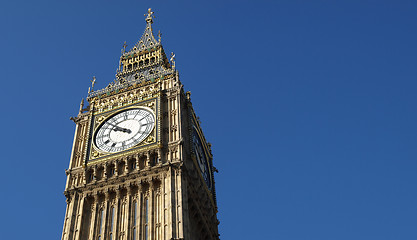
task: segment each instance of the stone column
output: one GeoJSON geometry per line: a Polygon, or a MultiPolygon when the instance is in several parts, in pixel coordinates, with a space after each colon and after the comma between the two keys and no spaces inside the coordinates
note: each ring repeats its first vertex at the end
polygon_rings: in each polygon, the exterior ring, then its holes
{"type": "Polygon", "coordinates": [[[83,208],[84,210],[84,206],[86,199],[85,200],[86,196],[84,194],[80,194],[79,196],[80,206],[77,212],[77,221],[75,224],[76,227],[75,230],[76,231],[74,239],[77,240],[82,240],[80,239],[80,235],[82,228],[81,230],[82,224],[82,219],[84,215],[83,212],[84,214],[83,208]]]}
{"type": "Polygon", "coordinates": [[[166,221],[167,229],[167,236],[164,237],[167,239],[174,238],[176,233],[175,222],[176,211],[175,206],[175,194],[176,194],[174,190],[175,189],[174,184],[174,176],[172,175],[175,175],[174,171],[171,166],[168,173],[168,174],[166,178],[165,192],[167,195],[165,203],[165,206],[167,210],[167,217],[166,221]]]}
{"type": "Polygon", "coordinates": [[[149,207],[148,214],[148,222],[149,228],[148,226],[149,232],[149,238],[150,240],[154,239],[154,233],[155,229],[154,216],[154,194],[154,182],[151,180],[150,179],[149,186],[149,204],[148,209],[149,207]]]}
{"type": "Polygon", "coordinates": [[[120,222],[119,218],[120,219],[119,215],[121,214],[120,211],[120,206],[121,190],[119,187],[116,191],[115,207],[114,220],[114,229],[113,233],[114,235],[114,239],[119,239],[120,229],[119,230],[120,222]]]}
{"type": "Polygon", "coordinates": [[[168,235],[167,237],[168,231],[168,215],[167,198],[168,195],[166,191],[166,184],[165,184],[167,176],[166,177],[166,173],[165,173],[162,175],[160,188],[161,190],[161,218],[162,238],[160,239],[168,239],[168,235]]]}
{"type": "MultiPolygon", "coordinates": [[[[183,145],[184,136],[183,135],[183,123],[181,118],[183,109],[181,107],[181,103],[182,99],[180,91],[178,91],[177,96],[177,112],[178,130],[177,128],[178,140],[182,141],[180,143],[180,147],[178,149],[178,156],[176,156],[180,159],[184,159],[183,156],[183,147],[181,147],[181,145],[183,145]]],[[[177,80],[178,82],[178,79],[177,80]]]]}
{"type": "Polygon", "coordinates": [[[92,169],[93,171],[92,175],[93,173],[93,181],[91,182],[97,182],[97,168],[95,165],[92,169]]]}
{"type": "Polygon", "coordinates": [[[132,187],[131,200],[131,214],[130,233],[130,239],[135,240],[139,239],[138,236],[138,217],[139,213],[138,211],[139,207],[138,202],[138,193],[136,189],[135,190],[133,185],[132,187]],[[136,231],[136,238],[132,238],[135,236],[133,232],[134,231],[136,231]],[[136,217],[135,215],[136,212],[136,217]]]}
{"type": "Polygon", "coordinates": [[[136,171],[140,171],[140,170],[139,167],[140,169],[140,164],[139,163],[141,155],[139,154],[137,154],[136,157],[136,162],[135,160],[136,166],[136,171]]]}
{"type": "Polygon", "coordinates": [[[177,217],[176,222],[178,231],[177,233],[177,237],[180,238],[184,238],[183,231],[183,224],[182,205],[182,194],[181,169],[176,169],[175,174],[175,184],[176,194],[175,207],[177,214],[176,212],[177,217]]]}
{"type": "Polygon", "coordinates": [[[69,221],[69,217],[68,217],[71,213],[71,198],[72,196],[68,194],[66,197],[66,201],[67,205],[65,218],[64,222],[62,235],[61,239],[63,240],[67,240],[68,239],[67,226],[69,221]]]}
{"type": "Polygon", "coordinates": [[[75,222],[77,219],[77,213],[79,205],[79,198],[77,193],[76,194],[75,192],[71,198],[71,206],[68,224],[69,224],[67,227],[67,233],[68,239],[72,239],[74,238],[75,226],[76,223],[75,222]]]}
{"type": "Polygon", "coordinates": [[[118,166],[119,162],[117,161],[118,160],[114,161],[114,168],[115,166],[114,176],[118,176],[119,174],[119,167],[118,166]]]}
{"type": "Polygon", "coordinates": [[[86,185],[87,183],[88,178],[87,180],[88,173],[87,175],[88,172],[86,171],[88,171],[86,167],[83,172],[83,184],[86,185]]]}
{"type": "Polygon", "coordinates": [[[89,236],[89,240],[93,240],[95,239],[96,221],[97,214],[98,200],[98,194],[99,193],[95,192],[93,198],[94,196],[93,204],[92,202],[91,209],[91,218],[90,227],[89,236]]]}
{"type": "Polygon", "coordinates": [[[155,202],[155,239],[161,239],[161,205],[160,186],[160,179],[158,179],[158,183],[156,184],[154,188],[155,202]]]}
{"type": "Polygon", "coordinates": [[[107,161],[104,165],[103,175],[103,179],[108,179],[108,165],[107,161]]]}
{"type": "Polygon", "coordinates": [[[137,211],[137,233],[138,239],[143,239],[142,234],[143,236],[143,223],[143,210],[142,188],[142,184],[140,183],[138,184],[137,201],[138,206],[137,211]]]}
{"type": "Polygon", "coordinates": [[[109,189],[106,189],[105,192],[105,198],[103,206],[103,223],[101,231],[102,235],[101,234],[101,239],[107,239],[108,225],[107,217],[108,215],[109,207],[108,207],[110,203],[110,193],[109,189]]]}
{"type": "Polygon", "coordinates": [[[149,169],[151,164],[150,163],[150,155],[149,151],[147,152],[146,153],[146,159],[147,157],[146,162],[146,167],[144,168],[149,169]]]}
{"type": "Polygon", "coordinates": [[[162,158],[161,160],[162,153],[160,147],[157,151],[157,163],[159,166],[162,165],[162,158]]]}
{"type": "Polygon", "coordinates": [[[120,203],[120,232],[119,239],[121,239],[126,240],[127,238],[127,227],[126,229],[127,223],[127,214],[128,216],[127,207],[128,209],[127,202],[127,196],[125,196],[121,198],[120,203]]]}
{"type": "Polygon", "coordinates": [[[127,175],[129,172],[129,163],[128,165],[129,162],[127,157],[123,158],[124,163],[125,161],[124,170],[124,175],[127,175]]]}
{"type": "Polygon", "coordinates": [[[130,232],[131,220],[131,202],[132,190],[132,186],[128,186],[127,189],[126,201],[125,210],[125,234],[126,238],[124,239],[131,239],[130,235],[131,231],[130,232]]]}
{"type": "MultiPolygon", "coordinates": [[[[76,126],[74,135],[72,148],[71,153],[70,160],[69,169],[71,169],[76,166],[76,162],[74,165],[73,161],[75,161],[76,157],[75,158],[76,152],[76,143],[78,143],[77,139],[80,134],[81,136],[81,134],[79,130],[79,126],[80,124],[76,122],[76,126]]],[[[67,177],[67,181],[66,190],[68,187],[68,183],[69,177],[67,177]]]]}

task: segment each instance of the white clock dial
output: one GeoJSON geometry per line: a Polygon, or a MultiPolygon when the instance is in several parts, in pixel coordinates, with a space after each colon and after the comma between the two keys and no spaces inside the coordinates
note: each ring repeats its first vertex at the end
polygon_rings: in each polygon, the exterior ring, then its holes
{"type": "Polygon", "coordinates": [[[150,109],[144,108],[135,108],[119,112],[108,119],[100,125],[95,134],[94,139],[94,143],[97,148],[104,152],[108,152],[112,153],[122,151],[130,148],[142,142],[152,131],[155,125],[155,118],[153,113],[150,109]]]}

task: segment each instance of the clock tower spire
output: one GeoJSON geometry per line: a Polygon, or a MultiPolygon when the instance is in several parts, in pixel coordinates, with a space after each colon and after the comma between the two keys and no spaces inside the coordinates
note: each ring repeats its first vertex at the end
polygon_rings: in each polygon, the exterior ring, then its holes
{"type": "Polygon", "coordinates": [[[126,51],[126,43],[122,51],[116,76],[104,89],[94,89],[95,77],[86,100],[88,105],[84,107],[84,100],[80,106],[78,117],[70,118],[76,123],[74,140],[69,167],[66,171],[67,181],[64,193],[67,199],[67,207],[62,236],[62,240],[113,239],[122,240],[219,239],[213,161],[210,144],[206,141],[199,121],[192,106],[189,92],[185,93],[176,67],[173,53],[169,62],[160,41],[155,39],[152,28],[154,13],[149,8],[145,20],[146,26],[141,38],[130,50],[126,51]]]}

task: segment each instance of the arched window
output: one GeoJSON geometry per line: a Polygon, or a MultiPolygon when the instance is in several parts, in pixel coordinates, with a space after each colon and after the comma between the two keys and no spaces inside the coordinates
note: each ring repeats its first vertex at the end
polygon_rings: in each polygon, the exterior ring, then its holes
{"type": "Polygon", "coordinates": [[[125,162],[120,162],[118,166],[118,174],[120,175],[124,173],[125,167],[125,162]]]}
{"type": "Polygon", "coordinates": [[[135,170],[136,168],[136,163],[135,159],[132,159],[130,162],[130,168],[131,170],[135,170]]]}
{"type": "Polygon", "coordinates": [[[141,156],[139,160],[139,169],[143,169],[145,166],[146,160],[146,156],[141,156]]]}
{"type": "Polygon", "coordinates": [[[115,169],[114,165],[110,165],[108,169],[108,174],[107,174],[109,178],[115,175],[115,169]]]}
{"type": "Polygon", "coordinates": [[[157,158],[157,154],[155,153],[151,153],[149,157],[149,162],[150,166],[153,166],[157,164],[158,163],[157,158]]]}
{"type": "Polygon", "coordinates": [[[88,173],[87,179],[88,177],[88,182],[90,182],[94,180],[94,177],[93,170],[90,170],[88,173]]]}
{"type": "Polygon", "coordinates": [[[102,167],[99,167],[96,171],[96,175],[97,179],[95,180],[101,180],[103,178],[103,174],[104,172],[102,167]]]}

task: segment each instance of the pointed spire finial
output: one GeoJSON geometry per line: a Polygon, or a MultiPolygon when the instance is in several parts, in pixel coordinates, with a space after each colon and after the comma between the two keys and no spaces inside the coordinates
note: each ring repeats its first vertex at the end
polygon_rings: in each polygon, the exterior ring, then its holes
{"type": "Polygon", "coordinates": [[[154,15],[153,17],[154,12],[151,11],[151,8],[148,9],[148,14],[144,14],[145,17],[146,15],[146,19],[145,19],[147,23],[153,23],[153,19],[154,15]]]}
{"type": "Polygon", "coordinates": [[[82,112],[84,105],[84,98],[82,98],[80,105],[79,113],[83,113],[82,112]]]}
{"type": "Polygon", "coordinates": [[[140,40],[135,44],[130,52],[133,51],[142,51],[142,50],[151,48],[155,47],[160,43],[155,37],[153,33],[152,25],[154,16],[154,11],[153,13],[150,7],[147,14],[143,14],[146,18],[146,27],[140,40]]]}
{"type": "Polygon", "coordinates": [[[94,86],[96,81],[96,77],[94,75],[92,80],[90,80],[92,84],[92,85],[93,86],[89,87],[88,92],[89,94],[92,90],[93,91],[94,86]]]}
{"type": "Polygon", "coordinates": [[[173,52],[171,52],[171,56],[170,61],[173,69],[175,69],[175,53],[173,52]]]}
{"type": "Polygon", "coordinates": [[[91,90],[93,90],[96,80],[96,78],[94,75],[92,80],[90,80],[92,84],[91,90]]]}
{"type": "Polygon", "coordinates": [[[127,45],[125,40],[123,46],[122,44],[123,49],[122,50],[122,54],[125,53],[127,45]]]}

